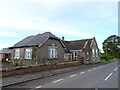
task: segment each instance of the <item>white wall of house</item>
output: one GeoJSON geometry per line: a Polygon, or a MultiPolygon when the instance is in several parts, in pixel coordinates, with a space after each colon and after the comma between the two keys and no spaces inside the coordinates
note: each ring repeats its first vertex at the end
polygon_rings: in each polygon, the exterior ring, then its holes
{"type": "Polygon", "coordinates": [[[99,53],[99,49],[95,40],[93,38],[93,42],[91,48],[91,63],[98,63],[100,60],[99,53]]]}

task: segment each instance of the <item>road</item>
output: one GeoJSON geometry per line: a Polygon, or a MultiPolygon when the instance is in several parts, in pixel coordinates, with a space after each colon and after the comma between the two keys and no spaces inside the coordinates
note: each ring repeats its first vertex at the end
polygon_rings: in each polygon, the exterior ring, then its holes
{"type": "Polygon", "coordinates": [[[85,70],[79,70],[67,73],[57,75],[48,77],[46,78],[35,80],[29,82],[23,83],[16,85],[14,85],[6,87],[7,88],[30,88],[34,89],[41,88],[118,88],[118,76],[120,75],[118,75],[120,68],[119,70],[120,66],[120,61],[116,61],[105,65],[97,66],[93,68],[89,68],[85,70]]]}

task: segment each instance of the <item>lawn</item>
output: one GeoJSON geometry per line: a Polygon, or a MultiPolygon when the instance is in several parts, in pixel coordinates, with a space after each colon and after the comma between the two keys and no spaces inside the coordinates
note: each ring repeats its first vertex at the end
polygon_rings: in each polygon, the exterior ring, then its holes
{"type": "Polygon", "coordinates": [[[99,61],[101,62],[108,62],[117,61],[119,59],[115,58],[114,59],[102,60],[99,61]]]}

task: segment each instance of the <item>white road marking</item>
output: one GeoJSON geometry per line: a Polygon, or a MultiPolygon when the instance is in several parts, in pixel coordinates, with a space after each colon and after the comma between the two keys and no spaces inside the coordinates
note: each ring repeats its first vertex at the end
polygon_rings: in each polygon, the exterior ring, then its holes
{"type": "Polygon", "coordinates": [[[97,68],[93,68],[93,70],[95,69],[97,68]]]}
{"type": "Polygon", "coordinates": [[[92,70],[87,70],[90,71],[92,70]]]}
{"type": "Polygon", "coordinates": [[[63,78],[62,79],[58,79],[58,80],[52,82],[54,83],[64,80],[63,78]]]}
{"type": "Polygon", "coordinates": [[[113,70],[115,71],[119,68],[117,67],[113,70]]]}
{"type": "Polygon", "coordinates": [[[110,73],[105,79],[105,80],[109,80],[107,79],[114,73],[110,73]]]}
{"type": "Polygon", "coordinates": [[[43,86],[36,86],[38,87],[34,87],[37,88],[41,88],[43,86]]]}
{"type": "Polygon", "coordinates": [[[79,73],[82,74],[86,72],[84,72],[79,73]]]}
{"type": "Polygon", "coordinates": [[[74,74],[74,75],[69,76],[72,77],[73,77],[77,75],[78,74],[74,74]]]}

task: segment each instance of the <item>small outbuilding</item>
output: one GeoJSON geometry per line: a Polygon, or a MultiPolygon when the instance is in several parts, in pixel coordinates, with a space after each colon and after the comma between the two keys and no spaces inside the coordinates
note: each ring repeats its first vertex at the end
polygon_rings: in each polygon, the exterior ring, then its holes
{"type": "Polygon", "coordinates": [[[64,57],[65,61],[70,61],[77,60],[81,62],[81,64],[97,63],[100,61],[99,52],[100,54],[99,50],[95,37],[93,37],[93,38],[81,40],[67,41],[63,40],[63,41],[65,45],[66,46],[65,51],[64,57]]]}
{"type": "Polygon", "coordinates": [[[8,61],[9,63],[10,57],[10,52],[9,48],[2,48],[4,49],[0,50],[0,61],[5,62],[3,61],[8,61]]]}

